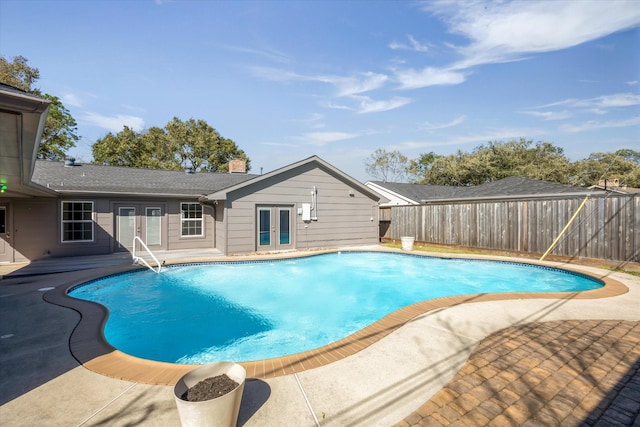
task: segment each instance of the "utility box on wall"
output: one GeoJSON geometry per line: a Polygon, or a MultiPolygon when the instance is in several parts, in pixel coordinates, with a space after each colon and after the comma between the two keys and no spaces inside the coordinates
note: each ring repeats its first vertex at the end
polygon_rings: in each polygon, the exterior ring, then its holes
{"type": "Polygon", "coordinates": [[[305,221],[311,221],[311,204],[309,203],[302,203],[302,220],[305,221]]]}

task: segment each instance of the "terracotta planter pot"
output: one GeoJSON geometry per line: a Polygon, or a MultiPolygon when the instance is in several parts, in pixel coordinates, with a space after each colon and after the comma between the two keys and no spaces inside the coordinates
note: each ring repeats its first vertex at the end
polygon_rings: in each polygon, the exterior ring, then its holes
{"type": "Polygon", "coordinates": [[[182,427],[198,427],[203,426],[232,427],[236,426],[246,378],[246,371],[241,365],[231,362],[218,362],[198,367],[184,375],[176,384],[174,388],[174,396],[182,427]],[[187,390],[203,380],[225,374],[240,385],[232,391],[217,398],[199,402],[182,401],[181,397],[187,390]]]}

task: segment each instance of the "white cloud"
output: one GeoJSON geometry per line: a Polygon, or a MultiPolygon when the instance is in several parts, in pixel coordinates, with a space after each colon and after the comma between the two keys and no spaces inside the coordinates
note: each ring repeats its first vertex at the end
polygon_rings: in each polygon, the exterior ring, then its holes
{"type": "Polygon", "coordinates": [[[561,131],[568,133],[575,133],[611,128],[618,128],[640,126],[640,116],[627,119],[607,121],[588,121],[581,124],[573,125],[566,125],[561,127],[561,131]]]}
{"type": "Polygon", "coordinates": [[[289,63],[291,60],[289,56],[282,52],[269,48],[259,49],[243,47],[239,46],[223,45],[222,48],[233,51],[247,54],[255,56],[259,56],[276,62],[283,63],[289,63]]]}
{"type": "Polygon", "coordinates": [[[449,26],[451,32],[461,35],[470,41],[468,45],[457,47],[458,52],[464,57],[453,68],[466,69],[477,65],[510,61],[521,59],[527,54],[556,51],[574,46],[640,25],[640,9],[636,0],[608,1],[595,0],[565,1],[552,0],[491,2],[485,1],[474,1],[462,5],[457,1],[449,0],[423,2],[423,9],[441,17],[449,26]]]}
{"type": "Polygon", "coordinates": [[[634,86],[638,84],[638,80],[632,80],[634,81],[629,81],[625,83],[630,86],[634,86]]]}
{"type": "Polygon", "coordinates": [[[552,111],[524,111],[523,114],[527,114],[532,116],[541,118],[548,121],[559,120],[567,119],[573,115],[568,111],[564,110],[556,112],[552,111]]]}
{"type": "Polygon", "coordinates": [[[73,93],[66,93],[62,95],[61,100],[62,102],[65,106],[82,107],[82,102],[79,96],[73,93]]]}
{"type": "Polygon", "coordinates": [[[440,123],[424,122],[420,127],[422,130],[431,131],[449,128],[454,127],[462,123],[466,120],[467,116],[466,115],[462,115],[449,122],[444,123],[440,123]]]}
{"type": "Polygon", "coordinates": [[[378,112],[387,111],[399,108],[412,102],[411,98],[399,97],[394,97],[389,100],[374,100],[368,97],[364,96],[357,97],[353,97],[360,100],[359,107],[357,108],[357,112],[362,114],[367,113],[371,113],[378,112]]]}
{"type": "Polygon", "coordinates": [[[345,77],[334,77],[334,78],[325,80],[325,81],[334,85],[338,88],[338,92],[337,96],[350,96],[375,90],[383,86],[388,79],[387,75],[368,72],[357,76],[345,77]]]}
{"type": "Polygon", "coordinates": [[[628,93],[617,93],[619,94],[606,95],[585,99],[568,99],[545,105],[538,107],[539,108],[545,108],[557,106],[566,106],[576,108],[595,109],[628,107],[640,105],[640,94],[628,93]]]}
{"type": "Polygon", "coordinates": [[[389,44],[389,47],[394,50],[406,50],[419,52],[424,53],[429,50],[429,45],[425,43],[421,43],[416,40],[413,36],[409,35],[407,37],[409,41],[408,45],[403,43],[393,42],[389,44]]]}
{"type": "Polygon", "coordinates": [[[323,146],[327,144],[359,137],[361,134],[357,133],[335,132],[313,132],[311,133],[307,133],[301,136],[294,137],[295,140],[311,145],[319,146],[323,146]]]}
{"type": "Polygon", "coordinates": [[[145,125],[144,119],[134,116],[118,114],[114,116],[106,116],[92,112],[88,112],[81,117],[81,120],[86,123],[112,132],[118,132],[122,131],[124,126],[127,126],[133,130],[138,132],[144,129],[145,125]]]}
{"type": "Polygon", "coordinates": [[[388,75],[370,72],[366,72],[351,76],[319,75],[306,75],[280,69],[267,67],[252,67],[251,69],[255,76],[268,80],[275,81],[304,81],[324,83],[334,86],[337,90],[336,96],[341,97],[354,95],[375,90],[383,86],[389,79],[388,75]]]}
{"type": "Polygon", "coordinates": [[[304,123],[312,128],[317,129],[325,127],[324,119],[324,115],[319,113],[313,113],[308,117],[300,121],[304,123]]]}
{"type": "Polygon", "coordinates": [[[396,79],[400,84],[400,89],[414,89],[438,85],[456,85],[464,82],[466,78],[465,73],[448,69],[427,67],[421,70],[407,69],[409,70],[396,71],[395,74],[396,79]]]}

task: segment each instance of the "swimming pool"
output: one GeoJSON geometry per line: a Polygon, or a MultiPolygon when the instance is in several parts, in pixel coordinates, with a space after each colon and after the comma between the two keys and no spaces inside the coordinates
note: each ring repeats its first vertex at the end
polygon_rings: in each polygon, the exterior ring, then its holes
{"type": "Polygon", "coordinates": [[[107,342],[125,353],[151,360],[182,363],[206,363],[219,360],[250,361],[292,354],[323,346],[357,331],[398,309],[419,301],[453,295],[502,292],[575,292],[602,287],[602,282],[587,276],[556,269],[506,262],[435,258],[405,254],[372,252],[343,252],[291,259],[170,266],[158,274],[145,270],[111,276],[77,286],[69,291],[70,296],[100,303],[111,311],[104,331],[107,342]]]}

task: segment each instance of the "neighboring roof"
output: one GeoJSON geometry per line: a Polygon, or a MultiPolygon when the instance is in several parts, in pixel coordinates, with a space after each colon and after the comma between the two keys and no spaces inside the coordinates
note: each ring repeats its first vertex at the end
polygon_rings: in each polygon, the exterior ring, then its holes
{"type": "Polygon", "coordinates": [[[512,176],[499,180],[477,186],[465,187],[458,187],[463,190],[458,196],[473,197],[495,197],[518,196],[533,196],[563,194],[587,194],[591,192],[588,189],[580,188],[562,184],[516,176],[512,176]]]}
{"type": "Polygon", "coordinates": [[[119,194],[165,196],[201,196],[254,178],[258,175],[222,173],[209,173],[203,172],[188,174],[183,171],[175,171],[83,164],[76,163],[72,166],[65,166],[65,162],[38,160],[32,178],[34,182],[62,194],[119,194]]]}
{"type": "Polygon", "coordinates": [[[342,180],[347,183],[352,187],[367,195],[373,200],[378,201],[382,198],[380,195],[370,189],[360,182],[341,171],[315,155],[308,158],[259,176],[251,181],[246,181],[211,193],[202,198],[203,201],[226,200],[229,193],[233,192],[246,187],[263,181],[292,170],[308,164],[314,164],[342,180]]]}
{"type": "Polygon", "coordinates": [[[563,195],[586,195],[594,192],[588,189],[522,177],[514,176],[476,186],[464,187],[418,184],[393,183],[373,181],[373,183],[400,195],[420,203],[439,201],[454,201],[488,199],[500,199],[534,197],[547,197],[563,195]]]}
{"type": "Polygon", "coordinates": [[[408,199],[413,202],[419,204],[421,200],[433,198],[447,198],[454,197],[458,188],[453,186],[421,184],[395,183],[378,181],[370,181],[366,184],[373,184],[373,188],[380,187],[389,191],[402,198],[408,199]]]}

